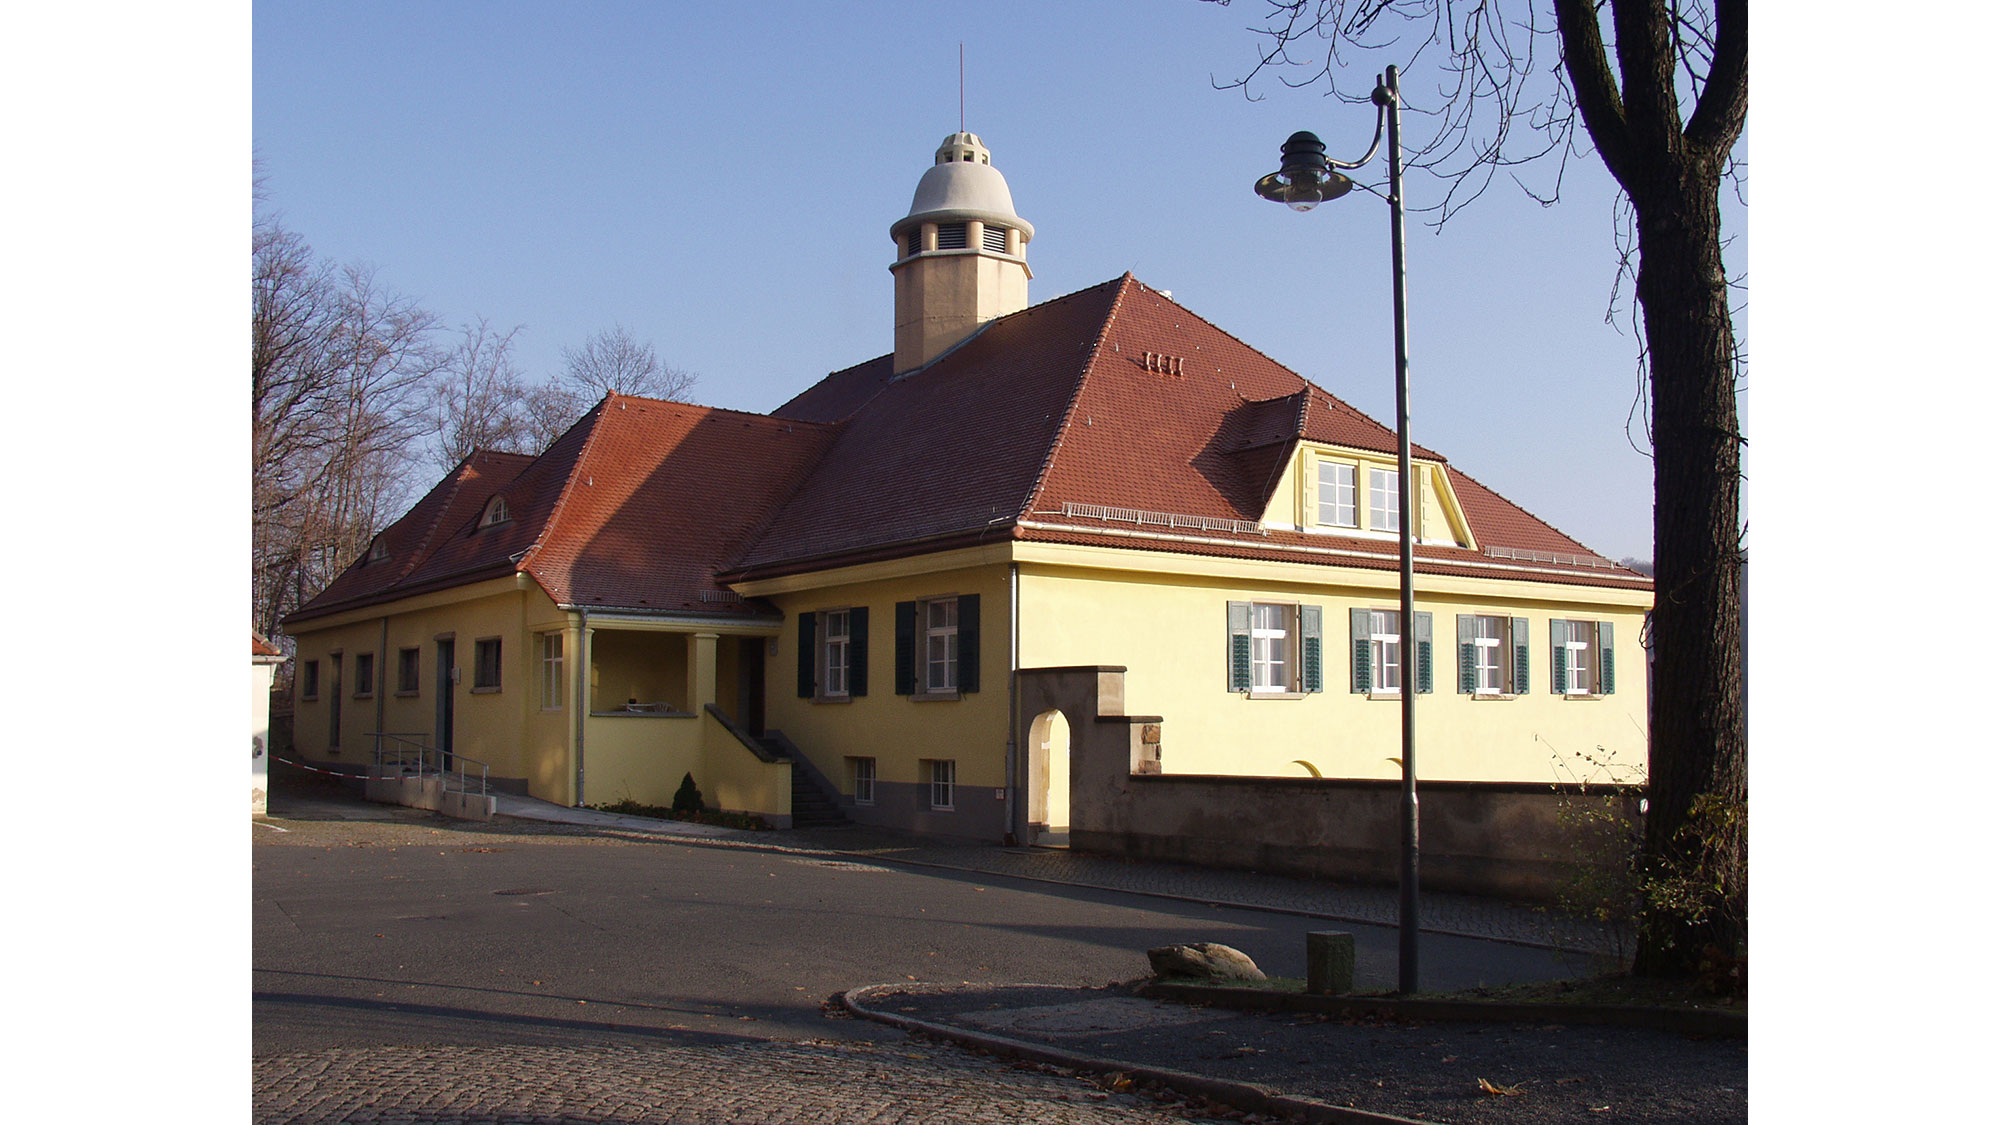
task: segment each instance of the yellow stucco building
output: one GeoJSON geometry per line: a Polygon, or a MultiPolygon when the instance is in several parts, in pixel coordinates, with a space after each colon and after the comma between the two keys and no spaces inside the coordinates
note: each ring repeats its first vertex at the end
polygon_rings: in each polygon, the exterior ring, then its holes
{"type": "Polygon", "coordinates": [[[851,819],[992,842],[1066,825],[1065,720],[1015,718],[1016,669],[1121,666],[1127,712],[1160,717],[1159,763],[1167,773],[1395,778],[1401,693],[1416,692],[1424,780],[1554,782],[1553,760],[1580,752],[1639,764],[1646,748],[1644,624],[1652,587],[1479,484],[1434,450],[1415,450],[1416,615],[1411,653],[1399,644],[1395,435],[1131,275],[1029,307],[1026,224],[977,136],[947,137],[893,236],[895,350],[827,377],[765,416],[612,394],[540,458],[478,453],[383,533],[368,556],[285,623],[298,643],[296,747],[308,760],[365,766],[383,745],[415,743],[481,763],[492,784],[564,804],[665,803],[687,773],[713,804],[786,822],[817,793],[851,819]]]}

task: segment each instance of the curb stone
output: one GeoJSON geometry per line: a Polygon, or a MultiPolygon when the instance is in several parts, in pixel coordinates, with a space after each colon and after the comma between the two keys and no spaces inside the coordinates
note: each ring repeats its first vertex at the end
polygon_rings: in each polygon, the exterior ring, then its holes
{"type": "Polygon", "coordinates": [[[1204,985],[1154,982],[1140,985],[1134,994],[1152,999],[1252,1011],[1312,1012],[1339,1015],[1364,1015],[1402,1019],[1522,1022],[1633,1027],[1715,1037],[1746,1038],[1747,1014],[1705,1009],[1466,1001],[1435,999],[1320,995],[1204,985]]]}
{"type": "MultiPolygon", "coordinates": [[[[1320,1125],[1433,1125],[1420,1119],[1370,1112],[1303,1097],[1279,1094],[1257,1085],[1209,1077],[1180,1070],[1131,1064],[1087,1055],[989,1033],[969,1030],[868,1007],[866,1002],[873,997],[915,993],[946,993],[958,990],[953,985],[890,983],[858,987],[840,994],[841,1005],[857,1016],[1006,1056],[1098,1073],[1127,1075],[1248,1112],[1279,1115],[1320,1125]]],[[[1013,987],[1059,987],[1053,986],[1017,985],[1013,987]]]]}

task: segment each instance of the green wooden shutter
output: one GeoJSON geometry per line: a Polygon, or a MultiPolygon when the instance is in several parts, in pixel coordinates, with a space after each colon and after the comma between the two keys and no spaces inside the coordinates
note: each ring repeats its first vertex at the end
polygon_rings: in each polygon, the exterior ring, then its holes
{"type": "Polygon", "coordinates": [[[973,693],[980,690],[980,640],[979,595],[963,595],[958,598],[958,690],[962,693],[973,693]]]}
{"type": "Polygon", "coordinates": [[[1352,660],[1351,693],[1365,693],[1371,691],[1370,629],[1371,617],[1369,609],[1353,607],[1350,611],[1350,627],[1352,646],[1352,660]]]}
{"type": "Polygon", "coordinates": [[[1314,605],[1301,605],[1299,609],[1299,629],[1301,656],[1301,690],[1308,693],[1323,692],[1322,629],[1322,618],[1321,607],[1314,605]]]}
{"type": "Polygon", "coordinates": [[[1416,652],[1416,689],[1418,693],[1430,693],[1433,689],[1433,671],[1432,614],[1427,611],[1419,611],[1414,614],[1414,627],[1412,631],[1416,652]]]}
{"type": "Polygon", "coordinates": [[[1567,658],[1568,622],[1563,620],[1552,620],[1550,625],[1551,647],[1551,692],[1555,694],[1565,694],[1567,689],[1568,657],[1567,658]]]}
{"type": "Polygon", "coordinates": [[[1228,602],[1227,607],[1227,676],[1228,690],[1234,694],[1251,691],[1251,605],[1245,602],[1228,602]]]}
{"type": "Polygon", "coordinates": [[[894,613],[894,694],[911,695],[915,691],[916,605],[915,601],[896,602],[894,613]]]}
{"type": "Polygon", "coordinates": [[[1514,676],[1510,691],[1515,694],[1526,694],[1530,689],[1530,626],[1527,618],[1513,618],[1509,637],[1513,647],[1514,676]]]}
{"type": "Polygon", "coordinates": [[[1614,668],[1613,623],[1607,621],[1597,623],[1597,643],[1599,650],[1599,676],[1598,693],[1606,695],[1613,694],[1615,681],[1614,668]]]}
{"type": "Polygon", "coordinates": [[[1472,615],[1457,615],[1458,675],[1458,694],[1475,694],[1477,687],[1476,648],[1474,641],[1476,618],[1472,615]]]}
{"type": "Polygon", "coordinates": [[[816,684],[816,655],[815,650],[817,613],[803,612],[798,616],[797,685],[798,698],[814,698],[816,684]]]}
{"type": "Polygon", "coordinates": [[[867,691],[867,651],[868,633],[867,629],[868,611],[866,607],[854,607],[848,610],[849,620],[848,684],[850,697],[866,696],[867,691]]]}

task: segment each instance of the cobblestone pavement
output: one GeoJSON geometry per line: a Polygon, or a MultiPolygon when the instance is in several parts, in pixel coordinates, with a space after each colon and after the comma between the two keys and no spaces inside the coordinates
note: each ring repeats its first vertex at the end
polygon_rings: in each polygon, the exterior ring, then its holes
{"type": "Polygon", "coordinates": [[[264,1057],[253,1060],[253,1114],[259,1125],[366,1122],[400,1125],[540,1125],[546,1123],[721,1125],[725,1123],[857,1125],[1036,1122],[1051,1125],[1185,1125],[1190,1121],[1215,1121],[1196,1106],[1107,1090],[1055,1071],[971,1055],[956,1049],[913,1040],[896,1044],[749,1041],[718,1046],[610,1047],[455,1047],[349,1049],[264,1057]]]}

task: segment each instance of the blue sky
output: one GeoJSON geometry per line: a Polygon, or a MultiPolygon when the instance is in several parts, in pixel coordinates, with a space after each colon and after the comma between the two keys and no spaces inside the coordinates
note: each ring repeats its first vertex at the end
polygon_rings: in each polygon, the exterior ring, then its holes
{"type": "MultiPolygon", "coordinates": [[[[903,215],[938,142],[960,126],[959,47],[964,43],[964,125],[984,138],[1035,233],[1031,301],[1052,298],[1129,272],[1382,421],[1393,420],[1387,206],[1361,194],[1301,216],[1251,194],[1292,130],[1318,131],[1336,156],[1360,156],[1374,129],[1370,111],[1265,80],[1259,102],[1210,86],[1244,72],[1261,41],[1246,30],[1257,4],[1059,3],[787,4],[256,4],[253,31],[253,132],[272,207],[326,258],[377,265],[382,280],[456,324],[483,316],[502,329],[520,325],[516,359],[531,379],[558,371],[561,350],[616,322],[654,343],[666,362],[698,373],[697,402],[767,411],[826,373],[889,351],[892,327],[889,224],[903,215]]],[[[1408,241],[1414,437],[1597,551],[1650,558],[1651,465],[1628,441],[1636,349],[1628,319],[1604,323],[1615,271],[1609,177],[1588,157],[1572,162],[1562,205],[1546,209],[1504,183],[1437,233],[1414,216],[1408,241]]],[[[1411,176],[1413,206],[1439,199],[1437,181],[1411,176]]],[[[1412,107],[1424,101],[1423,75],[1411,72],[1404,91],[1412,107]]]]}

